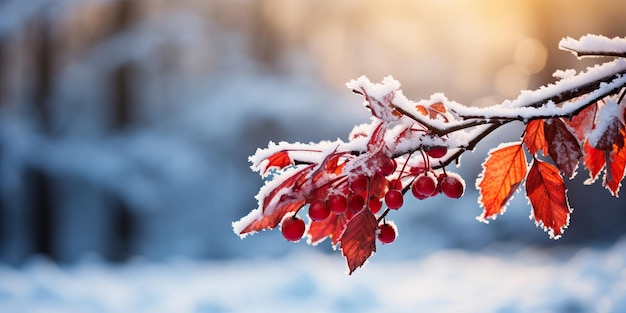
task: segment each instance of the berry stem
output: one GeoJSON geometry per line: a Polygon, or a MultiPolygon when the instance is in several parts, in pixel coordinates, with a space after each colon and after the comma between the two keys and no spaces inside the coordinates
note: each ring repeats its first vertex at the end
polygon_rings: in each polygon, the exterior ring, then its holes
{"type": "Polygon", "coordinates": [[[403,174],[409,159],[410,159],[412,155],[415,152],[411,151],[408,155],[405,162],[402,167],[394,186],[393,185],[394,189],[397,189],[397,186],[399,182],[400,182],[402,178],[402,174],[403,174]]]}
{"type": "Polygon", "coordinates": [[[378,223],[379,223],[384,219],[391,209],[387,208],[385,208],[385,209],[381,215],[381,216],[378,217],[377,222],[378,223]]]}

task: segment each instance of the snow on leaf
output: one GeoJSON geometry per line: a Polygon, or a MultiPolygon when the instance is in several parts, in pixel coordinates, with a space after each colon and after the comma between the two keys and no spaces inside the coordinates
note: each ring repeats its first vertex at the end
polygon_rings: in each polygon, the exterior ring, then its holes
{"type": "Polygon", "coordinates": [[[346,258],[349,270],[349,274],[352,274],[357,268],[362,266],[366,261],[376,250],[376,238],[377,220],[374,214],[368,209],[363,209],[356,214],[348,222],[339,240],[342,253],[346,258]]]}
{"type": "Polygon", "coordinates": [[[526,193],[532,207],[530,218],[535,220],[536,225],[541,227],[549,233],[550,238],[555,239],[560,238],[564,230],[569,224],[570,215],[572,211],[567,200],[565,184],[558,168],[551,164],[540,160],[535,159],[530,169],[525,183],[526,193]]]}
{"type": "Polygon", "coordinates": [[[560,170],[564,172],[568,178],[572,179],[575,176],[579,161],[582,156],[580,145],[565,123],[559,118],[547,119],[544,125],[545,138],[548,143],[549,154],[560,170]]]}
{"type": "Polygon", "coordinates": [[[346,84],[347,87],[364,96],[365,100],[364,104],[371,112],[373,116],[385,121],[398,121],[402,115],[399,111],[396,110],[393,101],[397,90],[400,86],[400,83],[392,77],[388,76],[384,78],[381,84],[373,83],[367,78],[362,76],[356,80],[352,80],[346,84]]]}
{"type": "Polygon", "coordinates": [[[441,102],[436,102],[429,105],[424,105],[420,104],[416,105],[416,109],[423,115],[427,116],[431,119],[437,119],[437,117],[441,116],[447,123],[448,119],[445,115],[446,111],[447,111],[443,103],[441,102]]]}
{"type": "Polygon", "coordinates": [[[527,168],[525,155],[521,143],[517,142],[503,145],[491,150],[487,159],[483,164],[483,170],[477,179],[476,186],[480,194],[478,201],[480,205],[484,208],[482,215],[476,218],[480,221],[487,222],[487,218],[491,218],[495,219],[498,214],[504,213],[507,204],[526,175],[527,168]]]}
{"type": "Polygon", "coordinates": [[[368,142],[368,151],[380,150],[384,145],[385,144],[384,139],[387,128],[387,124],[382,122],[380,122],[376,127],[373,132],[368,142]]]}
{"type": "Polygon", "coordinates": [[[321,221],[312,221],[308,230],[308,234],[309,238],[308,243],[312,245],[316,245],[330,235],[332,242],[333,247],[335,247],[339,241],[340,236],[344,229],[347,220],[346,214],[349,214],[349,212],[339,215],[332,212],[331,211],[331,215],[327,218],[321,221]]]}
{"type": "Polygon", "coordinates": [[[260,190],[257,196],[259,203],[258,208],[250,212],[249,214],[233,224],[234,231],[241,236],[251,233],[270,228],[275,228],[280,222],[285,214],[292,212],[297,210],[305,204],[305,198],[303,195],[306,190],[304,186],[307,181],[307,176],[314,167],[311,165],[304,168],[283,173],[272,181],[267,182],[260,190]],[[285,174],[287,178],[282,178],[285,174]]]}
{"type": "Polygon", "coordinates": [[[268,162],[262,166],[262,175],[266,175],[264,174],[271,168],[275,167],[279,169],[282,169],[290,165],[293,165],[293,162],[286,151],[279,151],[268,157],[267,160],[268,162]]]}
{"type": "Polygon", "coordinates": [[[601,150],[609,151],[613,150],[614,143],[619,148],[624,147],[624,139],[620,131],[624,128],[622,117],[621,107],[617,104],[616,99],[608,98],[605,105],[600,110],[596,127],[588,136],[589,143],[595,148],[601,150]]]}
{"type": "Polygon", "coordinates": [[[598,104],[599,103],[595,102],[584,109],[576,115],[569,120],[564,121],[570,128],[573,132],[579,142],[579,143],[583,143],[586,139],[589,133],[595,125],[596,114],[598,110],[598,104]]]}
{"type": "Polygon", "coordinates": [[[243,238],[244,237],[249,234],[253,234],[262,230],[275,228],[281,221],[285,214],[296,211],[305,204],[305,200],[297,200],[283,203],[274,210],[273,210],[272,214],[260,214],[258,209],[252,211],[245,217],[244,217],[239,221],[233,223],[233,228],[235,232],[243,238]],[[241,223],[245,223],[245,225],[239,226],[241,223]]]}
{"type": "Polygon", "coordinates": [[[584,184],[589,185],[596,181],[601,171],[605,165],[606,157],[606,151],[596,149],[590,145],[588,141],[585,141],[584,150],[583,163],[589,172],[589,179],[585,180],[584,184]]]}
{"type": "Polygon", "coordinates": [[[603,184],[609,190],[613,196],[618,197],[618,193],[621,186],[621,182],[624,178],[626,165],[626,149],[623,148],[616,151],[611,152],[608,160],[606,161],[609,163],[606,170],[604,179],[603,184]]]}
{"type": "Polygon", "coordinates": [[[342,170],[346,163],[344,162],[340,163],[340,159],[345,155],[349,153],[346,152],[344,153],[335,153],[329,156],[329,157],[324,167],[326,172],[330,174],[334,174],[337,175],[341,174],[342,170]]]}
{"type": "Polygon", "coordinates": [[[544,120],[531,120],[526,126],[523,141],[530,153],[534,155],[539,151],[542,150],[545,157],[548,152],[548,146],[545,138],[544,129],[544,120]]]}

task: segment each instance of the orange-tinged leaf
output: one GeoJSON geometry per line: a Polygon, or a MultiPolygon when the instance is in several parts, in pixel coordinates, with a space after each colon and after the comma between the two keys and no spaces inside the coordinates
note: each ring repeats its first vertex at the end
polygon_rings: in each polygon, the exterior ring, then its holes
{"type": "Polygon", "coordinates": [[[606,159],[605,151],[600,150],[596,149],[590,145],[588,141],[585,141],[583,152],[584,152],[583,163],[588,170],[590,175],[588,179],[583,184],[591,184],[596,181],[602,169],[604,168],[606,159]]]}
{"type": "Polygon", "coordinates": [[[339,240],[341,247],[342,253],[346,258],[349,270],[349,274],[352,274],[357,268],[362,266],[366,261],[376,250],[376,238],[377,220],[374,214],[368,209],[363,209],[356,214],[348,222],[339,240]]]}
{"type": "Polygon", "coordinates": [[[544,129],[544,120],[531,120],[526,126],[523,142],[531,154],[535,154],[539,151],[543,151],[543,155],[546,156],[548,152],[548,145],[545,138],[544,129]]]}
{"type": "Polygon", "coordinates": [[[579,161],[582,156],[581,148],[579,143],[575,136],[571,132],[565,123],[559,118],[555,118],[546,120],[544,126],[545,138],[548,144],[549,155],[556,164],[560,170],[564,172],[568,178],[572,179],[576,175],[576,171],[578,167],[579,161]]]}
{"type": "Polygon", "coordinates": [[[271,168],[275,167],[279,169],[282,169],[288,166],[293,165],[293,162],[286,151],[280,151],[276,153],[267,158],[268,162],[262,172],[264,174],[271,168]]]}
{"type": "Polygon", "coordinates": [[[321,221],[312,221],[308,230],[309,242],[310,244],[315,245],[322,241],[327,237],[330,236],[332,243],[333,247],[336,246],[339,241],[339,238],[345,227],[347,221],[346,214],[349,213],[338,215],[332,212],[331,211],[331,215],[327,218],[321,221]]]}
{"type": "Polygon", "coordinates": [[[611,152],[608,160],[607,161],[608,163],[604,179],[604,184],[606,188],[610,191],[613,196],[618,197],[618,193],[623,179],[625,174],[626,162],[626,149],[623,148],[619,150],[611,152]]]}
{"type": "Polygon", "coordinates": [[[502,145],[497,148],[490,151],[488,158],[483,164],[483,170],[478,179],[476,185],[480,193],[479,199],[479,203],[484,209],[482,215],[477,218],[485,223],[487,218],[491,218],[495,219],[497,215],[503,213],[508,202],[526,175],[527,167],[525,155],[521,143],[517,142],[512,144],[502,145]]]}
{"type": "Polygon", "coordinates": [[[439,116],[443,117],[444,121],[448,121],[447,117],[445,116],[446,110],[445,105],[441,102],[436,102],[434,103],[433,103],[428,106],[420,105],[416,105],[416,109],[423,115],[427,116],[431,119],[435,119],[439,116]]]}
{"type": "Polygon", "coordinates": [[[549,233],[550,238],[557,239],[561,236],[564,230],[569,224],[569,220],[571,212],[567,198],[565,184],[558,168],[549,163],[535,159],[526,179],[526,194],[532,205],[531,216],[535,221],[536,225],[540,226],[549,233]]]}

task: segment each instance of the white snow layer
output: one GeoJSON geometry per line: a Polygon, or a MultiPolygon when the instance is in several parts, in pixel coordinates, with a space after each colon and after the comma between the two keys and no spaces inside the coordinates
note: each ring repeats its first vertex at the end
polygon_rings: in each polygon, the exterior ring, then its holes
{"type": "Polygon", "coordinates": [[[455,250],[441,251],[423,259],[399,261],[377,260],[376,256],[363,268],[348,277],[343,259],[335,254],[328,256],[308,251],[277,260],[207,262],[176,260],[165,263],[155,263],[139,260],[123,265],[112,265],[92,260],[64,268],[43,260],[33,260],[20,270],[0,264],[0,312],[50,312],[79,313],[114,312],[118,313],[201,312],[454,312],[622,312],[626,304],[626,239],[608,248],[598,249],[586,248],[554,251],[529,249],[511,253],[498,248],[498,253],[472,253],[455,250]]]}
{"type": "Polygon", "coordinates": [[[615,53],[619,53],[623,54],[626,53],[626,38],[622,38],[618,37],[610,38],[600,35],[596,35],[588,34],[577,40],[570,37],[562,39],[559,43],[559,48],[581,53],[597,53],[602,52],[615,53]]]}

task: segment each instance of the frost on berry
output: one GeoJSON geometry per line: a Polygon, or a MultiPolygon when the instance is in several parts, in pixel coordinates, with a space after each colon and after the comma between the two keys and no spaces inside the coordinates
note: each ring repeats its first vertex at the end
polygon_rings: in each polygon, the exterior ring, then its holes
{"type": "Polygon", "coordinates": [[[384,223],[379,225],[378,228],[377,233],[377,237],[380,242],[384,244],[389,244],[396,240],[397,234],[397,229],[395,225],[392,221],[388,221],[384,223]]]}
{"type": "Polygon", "coordinates": [[[392,174],[395,172],[397,165],[396,161],[394,159],[386,157],[382,157],[381,160],[380,168],[378,172],[380,174],[383,176],[387,176],[392,174]]]}
{"type": "Polygon", "coordinates": [[[437,192],[437,181],[434,175],[430,172],[425,172],[418,176],[413,183],[412,188],[413,195],[417,194],[424,197],[429,197],[435,195],[437,192]]]}
{"type": "Polygon", "coordinates": [[[463,195],[465,188],[465,183],[463,179],[458,175],[454,173],[445,173],[447,174],[442,174],[443,176],[441,180],[441,192],[445,194],[447,197],[455,199],[459,198],[463,195]]]}

